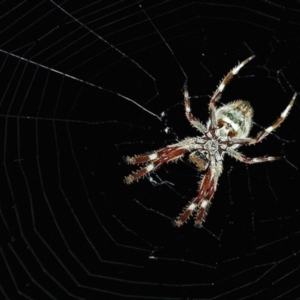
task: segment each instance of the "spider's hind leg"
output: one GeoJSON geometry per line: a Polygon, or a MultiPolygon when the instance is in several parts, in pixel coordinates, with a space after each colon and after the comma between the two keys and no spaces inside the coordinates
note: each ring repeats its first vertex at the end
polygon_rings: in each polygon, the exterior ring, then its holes
{"type": "Polygon", "coordinates": [[[209,168],[207,172],[203,177],[200,183],[197,197],[192,200],[184,209],[182,213],[172,222],[173,226],[177,226],[179,227],[183,225],[193,213],[193,212],[197,210],[197,213],[195,219],[195,227],[201,227],[206,215],[212,198],[216,188],[216,182],[217,178],[214,178],[213,173],[209,168]]]}

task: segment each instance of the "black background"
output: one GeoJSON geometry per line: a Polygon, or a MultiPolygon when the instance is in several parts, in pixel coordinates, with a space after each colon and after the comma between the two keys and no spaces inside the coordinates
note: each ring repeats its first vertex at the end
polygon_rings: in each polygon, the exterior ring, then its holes
{"type": "Polygon", "coordinates": [[[240,149],[248,156],[283,156],[282,160],[272,163],[247,166],[226,157],[222,174],[204,228],[196,229],[191,220],[182,228],[173,228],[170,223],[195,194],[201,174],[185,160],[159,168],[158,172],[128,187],[122,179],[136,168],[125,164],[122,157],[155,150],[181,139],[199,134],[189,124],[184,115],[182,88],[186,80],[190,91],[193,113],[204,122],[208,118],[207,107],[210,96],[222,77],[239,62],[254,54],[256,58],[243,68],[235,80],[225,90],[221,103],[241,98],[250,101],[255,111],[252,135],[271,124],[286,106],[295,92],[299,91],[300,6],[298,2],[261,1],[58,1],[0,1],[0,135],[1,147],[0,188],[1,272],[0,299],[109,299],[113,298],[162,299],[299,299],[300,295],[299,106],[298,98],[288,118],[276,133],[254,147],[240,149]]]}

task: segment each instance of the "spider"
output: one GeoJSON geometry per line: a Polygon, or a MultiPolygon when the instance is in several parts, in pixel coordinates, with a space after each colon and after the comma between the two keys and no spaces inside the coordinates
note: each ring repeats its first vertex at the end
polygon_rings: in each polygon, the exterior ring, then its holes
{"type": "Polygon", "coordinates": [[[195,212],[195,226],[201,228],[207,214],[213,196],[216,190],[218,180],[222,172],[224,155],[227,154],[239,161],[248,164],[260,163],[273,161],[279,159],[279,157],[267,156],[250,158],[235,150],[241,146],[253,145],[259,143],[282,123],[288,115],[296,99],[296,92],[293,96],[290,102],[277,120],[273,124],[257,134],[256,137],[248,137],[252,125],[253,109],[248,101],[240,100],[234,101],[217,108],[216,104],[220,99],[223,91],[226,86],[240,70],[243,67],[255,57],[251,56],[236,66],[223,78],[210,100],[209,105],[209,117],[206,126],[201,122],[195,118],[191,111],[189,93],[186,85],[183,90],[185,113],[186,117],[193,127],[201,132],[201,136],[192,137],[188,137],[179,142],[149,153],[125,158],[126,163],[135,165],[144,164],[144,166],[124,179],[125,183],[129,184],[152,172],[165,163],[170,162],[174,162],[181,158],[187,153],[189,153],[189,161],[194,164],[200,172],[205,172],[200,181],[197,196],[188,203],[184,208],[182,213],[172,222],[174,226],[179,227],[185,223],[191,215],[195,212]]]}

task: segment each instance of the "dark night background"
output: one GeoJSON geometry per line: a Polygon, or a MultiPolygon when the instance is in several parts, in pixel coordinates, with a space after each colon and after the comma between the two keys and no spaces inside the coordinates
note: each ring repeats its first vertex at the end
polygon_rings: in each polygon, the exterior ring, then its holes
{"type": "Polygon", "coordinates": [[[1,233],[0,256],[0,299],[109,299],[113,298],[162,299],[300,299],[300,265],[299,96],[288,118],[276,132],[257,146],[240,149],[247,156],[283,156],[278,162],[246,166],[226,156],[222,175],[203,229],[195,229],[192,219],[182,228],[173,228],[171,222],[196,193],[201,174],[186,160],[161,167],[155,174],[129,186],[123,184],[123,177],[137,168],[125,164],[122,157],[155,150],[181,139],[199,134],[189,124],[184,115],[182,88],[187,79],[193,113],[205,123],[208,117],[207,108],[210,96],[223,76],[239,62],[254,54],[256,58],[243,68],[237,77],[225,90],[221,103],[241,98],[250,101],[254,109],[253,135],[271,124],[285,108],[294,93],[300,91],[300,3],[295,1],[202,1],[0,1],[0,134],[1,148],[0,227],[1,233]]]}

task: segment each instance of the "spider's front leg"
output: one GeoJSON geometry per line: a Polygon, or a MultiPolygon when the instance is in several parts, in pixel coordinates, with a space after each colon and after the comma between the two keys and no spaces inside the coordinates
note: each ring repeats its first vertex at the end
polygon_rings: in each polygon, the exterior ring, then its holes
{"type": "Polygon", "coordinates": [[[222,80],[217,88],[214,93],[210,101],[209,106],[209,111],[211,123],[211,127],[215,127],[216,125],[216,103],[218,102],[222,95],[222,93],[225,88],[230,82],[247,63],[252,60],[255,56],[253,55],[243,61],[235,67],[230,71],[227,74],[222,80]]]}
{"type": "Polygon", "coordinates": [[[129,184],[139,179],[145,175],[156,169],[161,165],[168,162],[172,161],[174,162],[180,158],[186,153],[190,151],[187,145],[184,145],[189,143],[188,138],[186,141],[176,144],[167,146],[150,154],[147,154],[130,157],[126,157],[125,160],[128,164],[146,164],[146,166],[131,174],[125,177],[124,182],[129,184]]]}
{"type": "Polygon", "coordinates": [[[233,143],[239,144],[242,145],[253,145],[260,142],[272,132],[281,125],[287,117],[291,110],[294,104],[297,94],[295,93],[292,98],[290,102],[283,112],[282,112],[280,116],[273,124],[257,134],[257,136],[253,138],[232,138],[233,143]]]}

